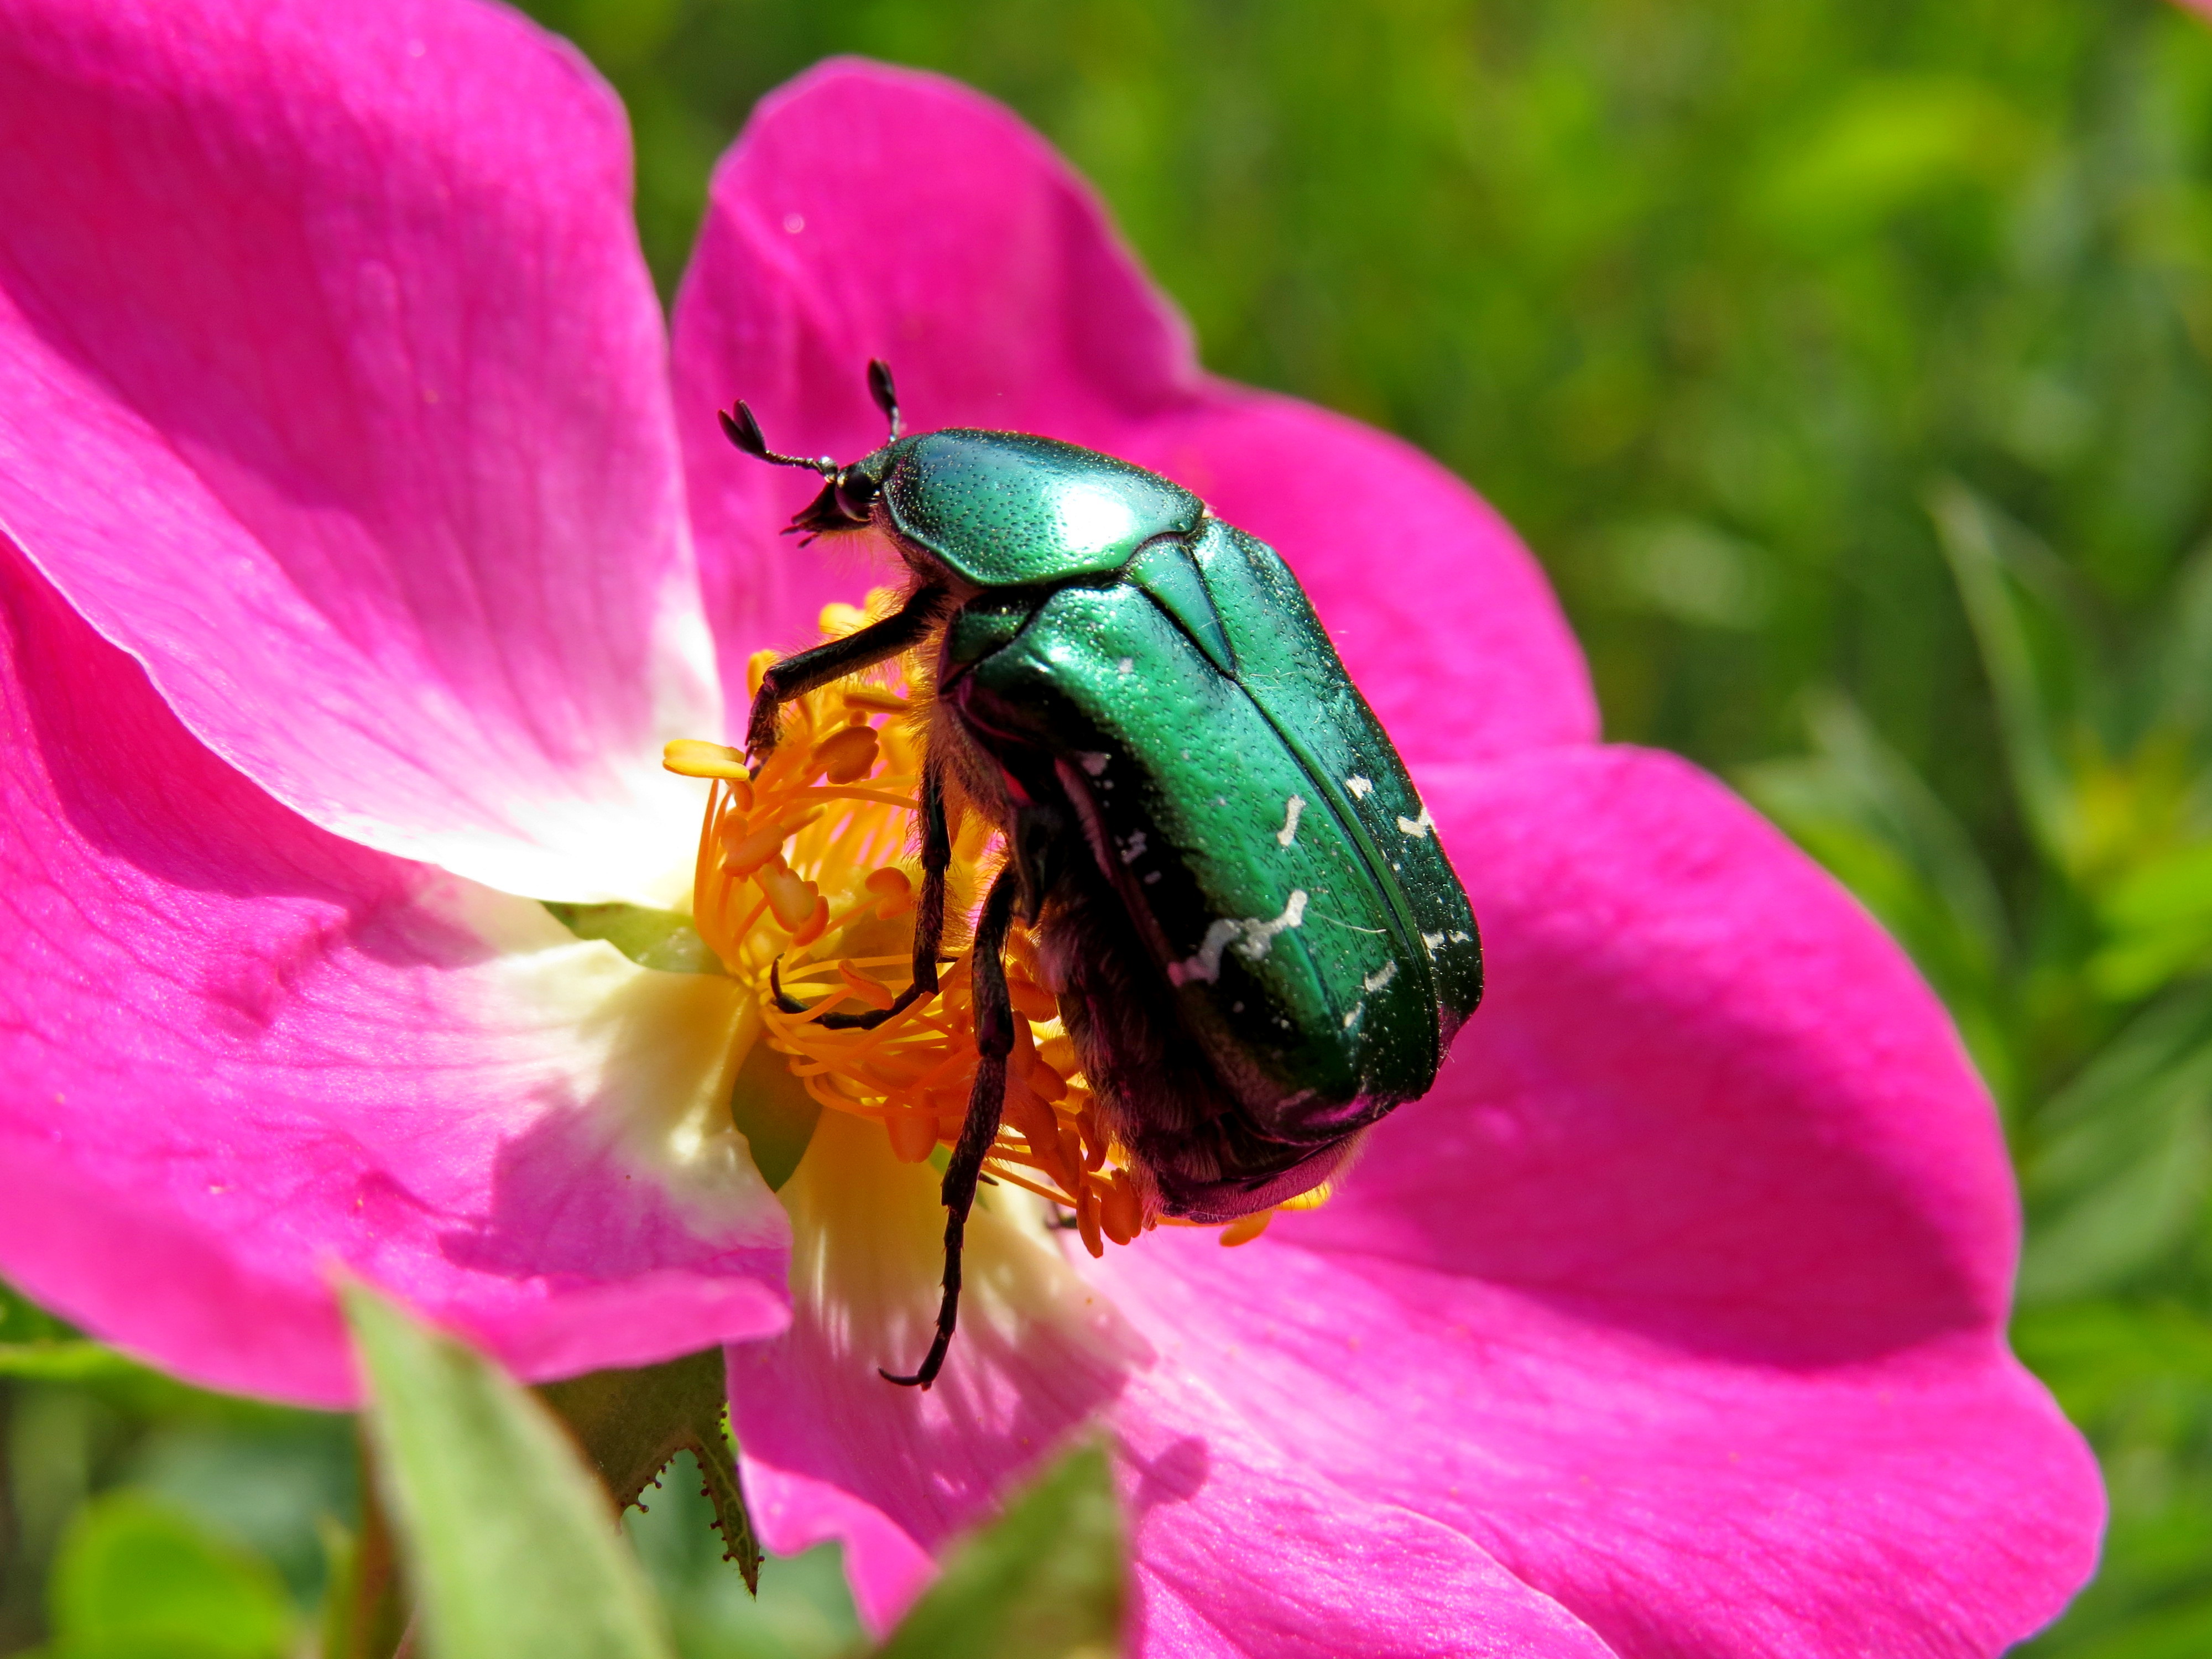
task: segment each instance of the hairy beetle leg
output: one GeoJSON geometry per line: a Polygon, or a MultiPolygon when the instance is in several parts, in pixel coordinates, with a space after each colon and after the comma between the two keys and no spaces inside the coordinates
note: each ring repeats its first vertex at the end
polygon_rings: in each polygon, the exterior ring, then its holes
{"type": "Polygon", "coordinates": [[[1011,868],[1002,871],[994,882],[979,919],[972,957],[976,1043],[980,1059],[963,1127],[943,1179],[939,1194],[947,1212],[942,1297],[935,1336],[921,1366],[912,1374],[900,1376],[879,1366],[879,1375],[896,1384],[928,1389],[942,1370],[957,1325],[965,1224],[975,1199],[985,1158],[997,1135],[1003,1112],[1009,1057],[1013,1045],[1012,1013],[1003,957],[1018,890],[1018,878],[1011,868]]]}
{"type": "Polygon", "coordinates": [[[749,754],[763,757],[775,748],[781,705],[912,648],[937,624],[943,594],[932,587],[915,594],[900,611],[854,633],[780,660],[768,669],[749,714],[746,744],[749,754]]]}
{"type": "MultiPolygon", "coordinates": [[[[943,931],[946,874],[951,858],[951,839],[939,776],[933,769],[924,775],[921,807],[924,878],[917,905],[910,986],[888,1007],[860,1015],[826,1013],[817,1023],[824,1029],[874,1029],[926,995],[934,994],[939,988],[939,964],[943,931]]],[[[782,1012],[797,1015],[808,1012],[807,1007],[785,992],[780,982],[780,956],[770,963],[770,984],[776,1007],[782,1012]]]]}
{"type": "Polygon", "coordinates": [[[926,765],[921,783],[920,811],[923,883],[917,896],[913,948],[912,985],[933,994],[937,989],[939,953],[943,936],[947,875],[953,854],[940,775],[934,765],[926,765]]]}

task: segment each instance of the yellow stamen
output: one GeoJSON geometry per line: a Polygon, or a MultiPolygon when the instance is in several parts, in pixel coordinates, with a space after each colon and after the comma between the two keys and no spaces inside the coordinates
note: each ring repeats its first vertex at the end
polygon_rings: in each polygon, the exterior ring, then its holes
{"type": "MultiPolygon", "coordinates": [[[[755,774],[732,747],[687,738],[665,746],[667,769],[710,781],[695,873],[693,923],[732,975],[759,998],[761,1035],[822,1106],[880,1122],[894,1158],[917,1164],[958,1139],[975,1069],[971,957],[964,951],[940,969],[939,988],[870,1030],[823,1025],[825,1013],[890,1010],[908,981],[917,872],[911,859],[928,691],[925,665],[911,657],[899,665],[905,690],[856,678],[786,704],[777,749],[755,774]],[[770,988],[771,967],[805,1012],[780,1009],[770,988]]],[[[1018,926],[1009,941],[1008,989],[1017,1028],[1001,1127],[985,1163],[992,1177],[1067,1209],[1088,1251],[1131,1242],[1153,1225],[1124,1151],[1105,1133],[1053,996],[1040,981],[1035,941],[1018,926]]],[[[959,824],[948,881],[947,916],[969,916],[1001,860],[989,825],[972,813],[959,824]]],[[[896,596],[878,592],[866,610],[836,605],[823,610],[822,629],[834,638],[889,613],[896,596]]],[[[1273,1211],[1231,1223],[1219,1235],[1225,1245],[1258,1237],[1273,1211]]],[[[777,653],[759,653],[748,666],[751,693],[777,653]]]]}

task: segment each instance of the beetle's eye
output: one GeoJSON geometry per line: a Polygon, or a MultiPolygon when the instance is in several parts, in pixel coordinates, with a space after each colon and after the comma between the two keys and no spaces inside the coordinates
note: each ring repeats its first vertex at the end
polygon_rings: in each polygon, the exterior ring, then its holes
{"type": "Polygon", "coordinates": [[[815,499],[792,520],[785,533],[799,533],[807,537],[847,531],[868,525],[878,486],[867,478],[844,474],[827,483],[815,499]]]}
{"type": "Polygon", "coordinates": [[[835,483],[834,490],[840,507],[856,525],[868,521],[872,503],[880,490],[878,482],[848,468],[835,483]]]}

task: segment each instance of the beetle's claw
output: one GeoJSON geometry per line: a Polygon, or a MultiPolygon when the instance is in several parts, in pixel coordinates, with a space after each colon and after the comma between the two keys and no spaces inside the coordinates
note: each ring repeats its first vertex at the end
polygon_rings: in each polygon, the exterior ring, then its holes
{"type": "Polygon", "coordinates": [[[921,1364],[914,1373],[906,1375],[895,1374],[884,1366],[878,1366],[878,1374],[886,1381],[899,1386],[916,1388],[927,1392],[939,1375],[948,1355],[952,1333],[941,1325],[921,1364]]]}
{"type": "Polygon", "coordinates": [[[758,712],[749,720],[745,744],[748,758],[757,763],[765,761],[778,745],[780,722],[772,704],[763,716],[758,712]]]}

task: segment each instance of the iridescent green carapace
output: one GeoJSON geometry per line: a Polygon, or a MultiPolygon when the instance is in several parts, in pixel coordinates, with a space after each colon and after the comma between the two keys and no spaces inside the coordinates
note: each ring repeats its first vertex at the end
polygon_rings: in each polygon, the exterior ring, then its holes
{"type": "MultiPolygon", "coordinates": [[[[753,708],[747,742],[757,756],[773,747],[780,703],[899,652],[933,653],[937,691],[922,793],[923,878],[908,1001],[935,992],[951,811],[981,811],[1005,834],[1010,854],[976,924],[977,1081],[944,1185],[948,1217],[946,1298],[936,1346],[911,1382],[933,1378],[953,1328],[963,1220],[1002,1108],[1008,1024],[1000,950],[1015,915],[1032,925],[1052,990],[1110,1132],[1131,1152],[1157,1214],[1218,1223],[1308,1192],[1342,1164],[1366,1126],[1431,1087],[1450,1037],[1477,1005],[1483,979],[1474,917],[1406,770],[1281,558],[1170,481],[1115,458],[1036,435],[954,428],[902,438],[888,372],[874,364],[869,383],[893,426],[889,444],[845,467],[775,454],[744,404],[723,419],[734,443],[763,460],[816,468],[826,483],[792,527],[817,534],[870,528],[886,538],[912,574],[903,607],[884,621],[770,667],[753,708]]],[[[823,1018],[871,1024],[890,1012],[823,1018]]]]}

